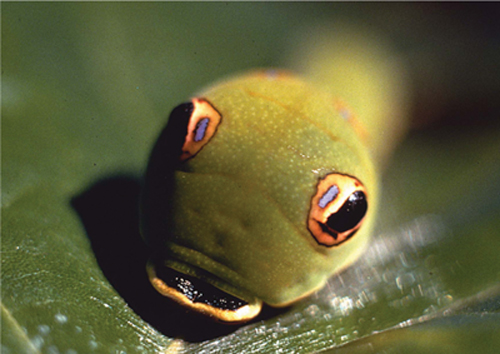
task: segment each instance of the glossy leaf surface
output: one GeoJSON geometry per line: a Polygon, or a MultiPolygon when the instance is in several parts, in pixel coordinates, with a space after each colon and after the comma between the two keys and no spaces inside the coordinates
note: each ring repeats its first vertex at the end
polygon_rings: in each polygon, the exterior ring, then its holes
{"type": "MultiPolygon", "coordinates": [[[[445,130],[414,135],[402,146],[385,175],[383,187],[386,209],[382,211],[375,239],[367,255],[318,294],[282,311],[267,310],[256,322],[238,328],[213,325],[169,305],[149,287],[143,266],[148,255],[139,237],[136,207],[140,179],[151,147],[170,109],[210,81],[242,69],[280,64],[282,51],[289,45],[286,38],[299,19],[364,13],[358,6],[329,7],[246,4],[186,4],[2,3],[2,353],[160,352],[171,346],[182,352],[215,352],[304,353],[321,350],[363,352],[368,348],[381,351],[445,352],[455,344],[453,352],[498,352],[499,345],[499,277],[500,144],[498,124],[488,122],[487,129],[445,130]]],[[[368,6],[373,20],[391,28],[391,18],[368,6]]],[[[468,80],[471,93],[496,87],[494,81],[479,87],[475,80],[468,80]]],[[[471,97],[454,87],[454,97],[471,97]]],[[[398,33],[413,38],[408,28],[398,33]]]]}

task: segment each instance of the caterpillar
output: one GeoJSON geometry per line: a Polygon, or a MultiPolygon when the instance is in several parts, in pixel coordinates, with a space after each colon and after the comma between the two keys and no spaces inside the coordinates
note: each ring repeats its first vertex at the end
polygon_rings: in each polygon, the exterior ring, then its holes
{"type": "MultiPolygon", "coordinates": [[[[241,323],[258,316],[263,304],[277,307],[286,306],[314,292],[323,286],[330,277],[355,261],[367,246],[378,207],[378,162],[387,150],[388,138],[382,145],[381,133],[391,134],[400,128],[381,124],[364,124],[370,117],[362,117],[340,97],[307,79],[285,70],[255,70],[214,83],[187,102],[174,108],[152,151],[145,177],[141,208],[142,235],[154,253],[147,267],[150,280],[157,291],[184,306],[226,323],[241,323]]],[[[366,105],[358,105],[358,109],[365,116],[366,105]]],[[[373,115],[378,119],[384,112],[380,110],[373,115]]],[[[341,72],[344,77],[350,78],[349,73],[341,72]]]]}

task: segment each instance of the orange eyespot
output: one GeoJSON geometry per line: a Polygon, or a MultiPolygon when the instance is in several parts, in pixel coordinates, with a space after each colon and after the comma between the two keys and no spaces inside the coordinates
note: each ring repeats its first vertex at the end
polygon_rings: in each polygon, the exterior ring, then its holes
{"type": "Polygon", "coordinates": [[[198,98],[192,99],[193,108],[189,120],[186,134],[180,158],[180,162],[186,160],[197,154],[203,147],[214,135],[221,120],[221,114],[206,100],[198,98]]]}
{"type": "Polygon", "coordinates": [[[356,178],[346,175],[333,173],[320,180],[317,186],[317,190],[311,201],[311,206],[307,222],[309,230],[318,243],[328,247],[337,246],[344,242],[354,235],[361,226],[368,207],[367,198],[364,186],[356,178]]]}

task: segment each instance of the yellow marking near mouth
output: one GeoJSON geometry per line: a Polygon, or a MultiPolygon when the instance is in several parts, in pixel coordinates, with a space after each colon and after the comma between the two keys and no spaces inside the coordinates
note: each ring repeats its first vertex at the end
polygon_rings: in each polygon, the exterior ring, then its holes
{"type": "Polygon", "coordinates": [[[152,262],[148,262],[147,271],[150,281],[156,290],[161,294],[169,298],[183,306],[187,307],[193,310],[213,317],[222,322],[234,323],[245,322],[257,316],[261,310],[262,306],[262,302],[258,300],[241,307],[235,310],[228,310],[217,308],[207,304],[199,302],[194,302],[177,290],[169,286],[161,279],[156,274],[155,268],[152,262]]]}

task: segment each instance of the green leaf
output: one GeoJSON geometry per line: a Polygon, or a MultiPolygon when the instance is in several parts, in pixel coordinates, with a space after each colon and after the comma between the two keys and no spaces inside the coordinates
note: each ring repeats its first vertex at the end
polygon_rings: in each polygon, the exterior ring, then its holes
{"type": "Polygon", "coordinates": [[[455,345],[453,352],[483,352],[498,347],[500,252],[499,228],[500,192],[499,129],[495,126],[487,131],[422,133],[414,135],[402,146],[385,176],[383,212],[372,247],[359,262],[331,281],[325,289],[288,309],[278,310],[266,309],[262,318],[241,327],[221,326],[191,315],[168,303],[150,287],[143,267],[148,254],[138,234],[137,203],[141,177],[150,149],[171,108],[211,81],[246,68],[276,65],[298,20],[326,18],[337,12],[358,14],[356,7],[339,7],[271,4],[89,3],[2,3],[2,353],[163,352],[168,348],[188,352],[307,352],[325,350],[357,352],[372,348],[377,351],[446,352],[447,345],[455,345]]]}

